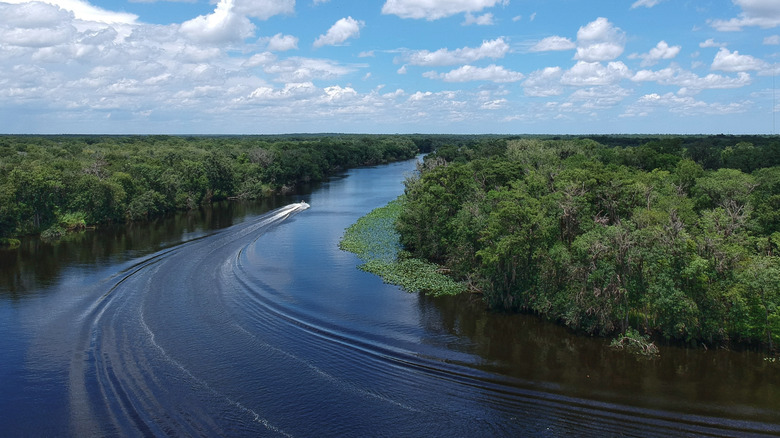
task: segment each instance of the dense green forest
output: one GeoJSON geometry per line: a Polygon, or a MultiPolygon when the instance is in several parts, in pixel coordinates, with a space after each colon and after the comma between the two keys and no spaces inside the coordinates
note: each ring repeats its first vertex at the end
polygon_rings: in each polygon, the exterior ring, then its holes
{"type": "Polygon", "coordinates": [[[595,334],[646,333],[672,340],[713,346],[735,344],[761,345],[772,350],[780,343],[780,141],[774,137],[665,137],[535,138],[483,139],[476,143],[444,145],[426,157],[418,175],[406,181],[404,205],[397,224],[403,246],[415,255],[444,265],[455,278],[482,292],[487,303],[494,308],[536,313],[573,328],[595,334]]]}
{"type": "Polygon", "coordinates": [[[289,191],[300,183],[321,181],[327,176],[344,169],[412,158],[422,149],[436,147],[436,141],[414,136],[302,135],[294,136],[205,137],[151,136],[0,136],[0,240],[22,235],[42,233],[46,236],[55,237],[67,231],[91,225],[129,221],[143,221],[176,209],[192,209],[213,201],[228,199],[254,199],[273,193],[289,191]]]}

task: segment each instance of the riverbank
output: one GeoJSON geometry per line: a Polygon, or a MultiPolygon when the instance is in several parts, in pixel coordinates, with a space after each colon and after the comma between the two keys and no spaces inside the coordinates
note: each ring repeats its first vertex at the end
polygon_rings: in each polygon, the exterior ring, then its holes
{"type": "Polygon", "coordinates": [[[772,154],[780,148],[780,142],[766,142],[760,146],[743,143],[708,152],[708,157],[722,159],[712,163],[681,139],[668,138],[633,147],[605,146],[588,139],[562,140],[517,139],[439,150],[427,156],[419,177],[406,179],[406,204],[397,224],[404,248],[423,259],[436,261],[447,267],[455,279],[473,279],[484,292],[486,304],[495,309],[536,314],[582,332],[609,337],[634,331],[672,342],[714,348],[751,345],[773,352],[780,343],[780,220],[777,214],[780,197],[780,166],[770,166],[772,154]],[[767,158],[761,163],[745,161],[743,171],[732,158],[736,155],[767,158]]]}
{"type": "Polygon", "coordinates": [[[0,241],[9,246],[14,242],[1,239],[40,234],[43,238],[56,239],[71,230],[82,230],[87,227],[128,222],[145,222],[176,210],[193,210],[216,201],[262,199],[278,193],[287,194],[302,185],[321,181],[339,172],[361,166],[383,164],[413,158],[421,150],[411,137],[395,135],[323,136],[234,136],[204,137],[152,136],[0,136],[0,241]]]}

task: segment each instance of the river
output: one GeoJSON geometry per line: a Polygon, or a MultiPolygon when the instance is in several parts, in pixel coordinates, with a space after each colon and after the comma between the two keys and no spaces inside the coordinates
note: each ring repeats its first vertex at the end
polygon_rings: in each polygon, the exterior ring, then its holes
{"type": "Polygon", "coordinates": [[[357,269],[358,259],[336,246],[345,228],[374,208],[385,204],[403,192],[402,180],[414,170],[414,161],[352,170],[301,195],[269,199],[261,203],[234,203],[166,218],[148,224],[89,231],[52,244],[26,238],[20,249],[0,253],[0,436],[218,436],[353,437],[382,436],[767,436],[780,434],[780,365],[758,352],[690,349],[663,345],[658,359],[645,359],[609,349],[608,340],[584,336],[531,316],[489,313],[476,295],[436,298],[407,293],[357,269]],[[304,200],[312,206],[303,210],[292,203],[304,200]]]}

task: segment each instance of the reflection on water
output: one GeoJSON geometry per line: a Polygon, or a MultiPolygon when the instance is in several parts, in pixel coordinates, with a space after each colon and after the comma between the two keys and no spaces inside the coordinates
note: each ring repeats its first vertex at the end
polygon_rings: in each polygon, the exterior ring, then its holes
{"type": "Polygon", "coordinates": [[[121,263],[159,250],[168,246],[192,239],[241,222],[248,218],[292,202],[290,197],[277,196],[251,202],[222,202],[185,212],[179,212],[144,223],[133,223],[118,225],[104,225],[92,230],[68,234],[60,240],[46,241],[36,236],[22,238],[20,248],[11,250],[0,248],[0,293],[15,299],[22,299],[26,294],[39,293],[57,282],[63,269],[76,266],[86,269],[121,263]]]}
{"type": "Polygon", "coordinates": [[[420,295],[423,322],[429,331],[445,333],[470,340],[465,346],[484,359],[481,369],[514,378],[523,385],[536,386],[559,393],[655,409],[674,409],[691,413],[730,418],[751,418],[772,422],[780,421],[780,364],[765,359],[762,353],[749,351],[705,350],[663,346],[661,357],[652,359],[638,357],[608,348],[609,340],[579,334],[531,315],[506,314],[487,311],[480,300],[473,296],[440,299],[420,295]]]}

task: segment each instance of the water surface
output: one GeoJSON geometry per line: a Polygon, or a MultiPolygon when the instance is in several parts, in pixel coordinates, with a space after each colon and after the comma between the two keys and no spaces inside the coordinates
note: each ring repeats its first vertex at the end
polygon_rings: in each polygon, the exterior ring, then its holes
{"type": "Polygon", "coordinates": [[[27,238],[19,251],[0,252],[0,424],[4,435],[149,436],[634,436],[704,435],[739,436],[780,434],[780,367],[755,352],[711,351],[664,347],[658,360],[645,360],[608,349],[606,340],[582,336],[530,316],[489,313],[476,296],[433,298],[405,292],[355,268],[359,260],[336,247],[344,229],[372,209],[383,205],[401,193],[403,180],[414,168],[414,160],[380,167],[355,169],[314,189],[311,193],[253,204],[235,204],[177,216],[151,224],[83,233],[54,245],[27,238]],[[312,207],[302,211],[290,203],[305,199],[312,207]]]}

